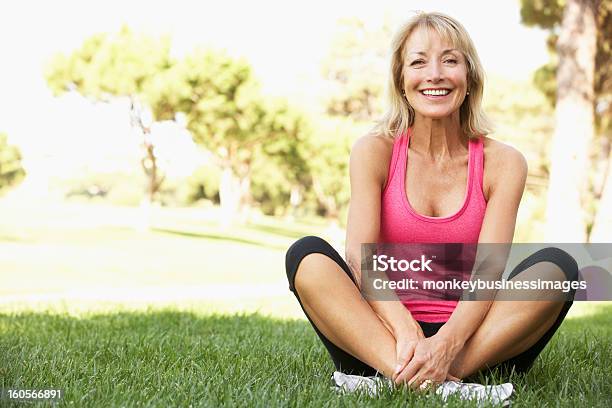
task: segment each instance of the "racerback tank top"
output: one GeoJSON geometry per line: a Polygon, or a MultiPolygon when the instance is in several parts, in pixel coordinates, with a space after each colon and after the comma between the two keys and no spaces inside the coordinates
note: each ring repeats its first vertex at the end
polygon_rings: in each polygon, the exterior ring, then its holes
{"type": "MultiPolygon", "coordinates": [[[[408,146],[411,130],[395,139],[386,185],[382,193],[379,243],[477,243],[487,205],[483,191],[484,158],[482,137],[470,138],[468,145],[469,152],[467,186],[463,202],[458,211],[451,215],[442,217],[432,217],[417,213],[410,204],[406,192],[406,177],[408,154],[408,146]]],[[[457,301],[439,300],[406,300],[402,302],[416,320],[427,322],[446,322],[457,305],[457,301]]]]}

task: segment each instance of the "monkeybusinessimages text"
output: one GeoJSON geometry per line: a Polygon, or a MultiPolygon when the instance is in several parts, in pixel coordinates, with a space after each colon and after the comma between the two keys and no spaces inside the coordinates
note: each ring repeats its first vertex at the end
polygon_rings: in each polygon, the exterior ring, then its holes
{"type": "MultiPolygon", "coordinates": [[[[536,279],[527,281],[523,280],[483,280],[479,279],[467,280],[458,279],[442,280],[438,279],[432,280],[418,280],[411,278],[392,280],[377,278],[372,281],[374,289],[381,290],[387,289],[398,290],[460,290],[474,292],[478,290],[500,290],[504,289],[533,290],[558,290],[567,293],[573,290],[586,289],[586,281],[565,281],[536,279]]],[[[411,260],[397,259],[392,256],[382,255],[373,255],[373,272],[433,272],[431,264],[434,260],[428,259],[422,254],[420,258],[411,260]]]]}

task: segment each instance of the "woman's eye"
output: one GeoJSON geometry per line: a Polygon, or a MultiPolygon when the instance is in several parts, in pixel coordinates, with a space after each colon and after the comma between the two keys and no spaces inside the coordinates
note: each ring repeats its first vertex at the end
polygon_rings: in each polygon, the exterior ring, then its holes
{"type": "Polygon", "coordinates": [[[410,64],[411,66],[414,65],[420,64],[425,62],[422,60],[416,60],[414,61],[410,64]]]}
{"type": "Polygon", "coordinates": [[[457,62],[457,60],[455,59],[449,59],[444,62],[449,63],[456,64],[457,62]]]}

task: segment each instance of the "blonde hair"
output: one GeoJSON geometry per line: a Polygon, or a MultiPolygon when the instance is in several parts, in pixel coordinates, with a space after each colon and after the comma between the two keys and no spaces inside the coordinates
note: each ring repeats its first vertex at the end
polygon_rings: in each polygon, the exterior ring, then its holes
{"type": "Polygon", "coordinates": [[[402,25],[393,38],[391,46],[391,58],[390,75],[387,87],[387,94],[389,106],[388,110],[378,122],[374,129],[376,133],[391,137],[403,134],[414,124],[415,112],[403,95],[404,48],[408,38],[416,28],[425,28],[434,30],[440,37],[450,41],[454,47],[461,51],[467,63],[467,86],[469,93],[460,107],[460,124],[463,131],[469,137],[475,137],[488,134],[492,131],[492,125],[481,107],[485,74],[473,43],[465,28],[456,20],[444,14],[435,12],[428,13],[420,12],[415,16],[402,25]]]}

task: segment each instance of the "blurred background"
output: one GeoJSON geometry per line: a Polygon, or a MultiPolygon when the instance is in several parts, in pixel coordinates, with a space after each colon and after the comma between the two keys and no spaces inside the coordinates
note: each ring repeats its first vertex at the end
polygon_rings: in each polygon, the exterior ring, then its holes
{"type": "Polygon", "coordinates": [[[484,96],[485,109],[497,125],[492,137],[517,147],[528,159],[529,174],[517,221],[515,242],[612,242],[612,203],[611,150],[612,82],[610,68],[612,13],[609,2],[568,0],[447,1],[309,2],[231,0],[223,2],[126,2],[26,1],[0,5],[0,49],[2,53],[0,84],[0,310],[50,308],[73,311],[170,305],[226,312],[253,310],[277,316],[301,316],[301,311],[287,289],[284,267],[284,252],[294,240],[309,233],[326,237],[342,254],[349,197],[348,161],[352,142],[369,130],[383,110],[390,38],[395,29],[416,10],[443,11],[462,22],[473,39],[488,76],[484,96]],[[583,4],[590,4],[595,13],[584,13],[583,4]]]}

